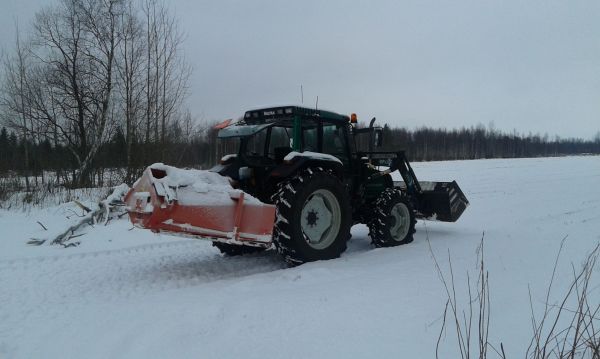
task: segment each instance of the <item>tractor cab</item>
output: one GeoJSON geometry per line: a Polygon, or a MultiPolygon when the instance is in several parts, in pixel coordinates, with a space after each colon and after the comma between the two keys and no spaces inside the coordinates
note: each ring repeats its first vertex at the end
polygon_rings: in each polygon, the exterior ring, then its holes
{"type": "Polygon", "coordinates": [[[343,161],[348,161],[350,147],[346,140],[348,136],[347,131],[350,121],[350,117],[323,110],[314,110],[306,108],[292,106],[290,107],[280,107],[249,111],[245,113],[244,117],[238,124],[224,128],[219,132],[218,137],[222,139],[236,137],[240,138],[240,154],[244,154],[248,157],[266,157],[276,162],[281,162],[286,155],[293,151],[298,152],[310,152],[331,154],[343,161]]]}
{"type": "Polygon", "coordinates": [[[353,166],[353,156],[355,145],[351,132],[350,117],[328,111],[292,106],[247,111],[241,121],[218,131],[218,139],[239,139],[238,154],[223,157],[221,163],[212,170],[226,175],[238,182],[241,188],[264,200],[268,200],[275,184],[295,171],[316,161],[336,172],[342,177],[347,177],[353,166]]]}

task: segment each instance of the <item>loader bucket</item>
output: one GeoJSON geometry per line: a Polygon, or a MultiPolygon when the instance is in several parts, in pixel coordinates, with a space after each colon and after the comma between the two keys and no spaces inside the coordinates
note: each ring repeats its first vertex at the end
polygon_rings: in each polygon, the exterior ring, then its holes
{"type": "Polygon", "coordinates": [[[451,182],[419,182],[422,191],[418,201],[417,216],[424,219],[448,222],[453,222],[457,221],[469,204],[469,202],[461,190],[455,180],[451,182]]]}
{"type": "Polygon", "coordinates": [[[140,179],[136,182],[125,198],[126,207],[131,221],[136,227],[188,237],[192,237],[227,243],[266,247],[271,245],[275,213],[275,207],[261,202],[243,191],[234,189],[229,185],[228,179],[213,172],[193,170],[184,170],[160,164],[156,164],[147,168],[140,179]]]}

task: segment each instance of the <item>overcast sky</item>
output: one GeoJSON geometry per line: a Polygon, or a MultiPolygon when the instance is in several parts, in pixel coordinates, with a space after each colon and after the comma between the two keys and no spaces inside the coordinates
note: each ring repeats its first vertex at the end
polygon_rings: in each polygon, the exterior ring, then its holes
{"type": "MultiPolygon", "coordinates": [[[[412,128],[420,126],[457,127],[491,123],[500,130],[590,138],[600,130],[600,1],[499,1],[431,1],[425,0],[397,1],[298,1],[216,0],[210,1],[172,0],[169,4],[180,19],[180,25],[187,35],[184,53],[194,69],[187,105],[197,118],[217,120],[241,116],[246,109],[269,105],[301,103],[300,86],[304,87],[304,104],[313,108],[317,95],[320,107],[343,113],[356,112],[362,122],[377,116],[379,122],[412,128]]],[[[14,19],[18,18],[22,33],[27,33],[36,9],[55,0],[2,0],[0,46],[6,49],[14,39],[14,19]]]]}

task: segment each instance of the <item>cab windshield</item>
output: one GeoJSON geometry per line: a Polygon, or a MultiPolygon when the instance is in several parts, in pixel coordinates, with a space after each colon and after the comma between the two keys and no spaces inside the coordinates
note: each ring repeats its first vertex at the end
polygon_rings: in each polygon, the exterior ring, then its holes
{"type": "MultiPolygon", "coordinates": [[[[270,159],[279,162],[293,149],[293,123],[285,121],[272,125],[253,125],[252,128],[247,130],[242,128],[229,131],[232,135],[236,133],[242,134],[251,133],[250,135],[241,135],[242,142],[243,144],[240,149],[240,154],[248,158],[257,158],[261,157],[266,160],[270,159]],[[257,126],[265,126],[260,128],[257,126]]],[[[345,163],[349,160],[348,155],[349,145],[347,142],[346,125],[342,123],[323,121],[321,129],[322,140],[319,142],[319,123],[315,121],[306,120],[302,122],[301,134],[299,136],[301,143],[299,147],[301,151],[319,152],[333,155],[345,163]]]]}
{"type": "Polygon", "coordinates": [[[291,141],[292,129],[288,127],[278,126],[273,126],[259,132],[247,138],[246,145],[242,148],[243,152],[246,156],[254,156],[267,157],[276,160],[282,160],[281,154],[285,152],[284,156],[291,151],[291,141]]]}

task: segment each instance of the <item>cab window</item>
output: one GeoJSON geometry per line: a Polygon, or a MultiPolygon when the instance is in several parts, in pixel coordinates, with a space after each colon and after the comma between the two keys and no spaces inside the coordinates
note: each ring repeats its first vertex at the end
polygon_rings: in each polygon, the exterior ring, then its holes
{"type": "Polygon", "coordinates": [[[263,156],[264,155],[266,139],[267,139],[267,131],[263,130],[248,138],[246,149],[246,154],[256,156],[263,156]]]}
{"type": "Polygon", "coordinates": [[[323,128],[323,153],[334,155],[345,163],[348,161],[347,151],[347,147],[346,138],[343,125],[340,125],[324,123],[323,128]]]}
{"type": "Polygon", "coordinates": [[[290,137],[291,129],[284,127],[273,127],[271,130],[269,146],[268,152],[270,157],[274,158],[277,149],[291,149],[290,142],[290,137]]]}
{"type": "Polygon", "coordinates": [[[302,135],[303,147],[302,145],[303,151],[319,152],[318,151],[318,133],[316,125],[315,127],[305,128],[304,127],[302,135]]]}

